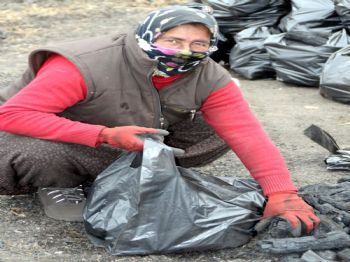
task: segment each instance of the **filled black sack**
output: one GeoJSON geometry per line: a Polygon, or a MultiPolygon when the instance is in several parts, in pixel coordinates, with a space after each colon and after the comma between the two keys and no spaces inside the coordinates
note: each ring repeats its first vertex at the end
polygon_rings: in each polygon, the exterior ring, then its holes
{"type": "Polygon", "coordinates": [[[91,188],[83,215],[85,228],[88,236],[95,245],[105,247],[112,255],[131,255],[174,252],[192,250],[218,249],[241,246],[250,240],[254,232],[254,226],[261,216],[263,205],[265,200],[257,184],[251,179],[244,179],[232,178],[226,181],[218,178],[202,175],[194,171],[176,166],[172,150],[163,144],[146,139],[143,153],[126,153],[117,160],[98,176],[91,188]]]}
{"type": "Polygon", "coordinates": [[[229,59],[230,69],[238,73],[248,79],[269,78],[275,78],[275,71],[272,66],[270,60],[269,56],[264,45],[264,41],[275,32],[273,29],[266,27],[253,27],[244,30],[235,35],[236,44],[231,50],[229,59]]]}
{"type": "Polygon", "coordinates": [[[331,55],[332,54],[350,43],[350,38],[345,29],[344,29],[327,36],[321,35],[316,33],[300,31],[301,32],[293,31],[280,34],[272,35],[265,40],[264,45],[269,55],[273,67],[276,72],[276,79],[288,83],[304,86],[318,87],[323,66],[331,55]]]}
{"type": "Polygon", "coordinates": [[[299,0],[291,0],[292,9],[290,13],[282,18],[280,22],[279,27],[283,32],[296,31],[300,31],[311,32],[321,34],[325,34],[337,31],[343,28],[340,18],[335,9],[335,5],[334,0],[315,0],[311,1],[299,0]]]}
{"type": "Polygon", "coordinates": [[[321,75],[320,80],[320,93],[323,97],[339,102],[343,103],[350,104],[350,50],[350,46],[347,46],[332,54],[329,58],[324,65],[321,75]]]}
{"type": "Polygon", "coordinates": [[[340,18],[341,21],[344,26],[350,31],[350,0],[336,0],[335,3],[335,9],[340,18]]]}
{"type": "Polygon", "coordinates": [[[279,20],[290,11],[290,5],[288,1],[284,0],[262,0],[258,1],[254,0],[231,0],[227,1],[217,0],[202,0],[201,2],[210,6],[214,9],[214,16],[218,22],[221,32],[225,35],[229,34],[233,36],[237,33],[245,29],[252,27],[265,26],[270,27],[278,24],[279,20]]]}

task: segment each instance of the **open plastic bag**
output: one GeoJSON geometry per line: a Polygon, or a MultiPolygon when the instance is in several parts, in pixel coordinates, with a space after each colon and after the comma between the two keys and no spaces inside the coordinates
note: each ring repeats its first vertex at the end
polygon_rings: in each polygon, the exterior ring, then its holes
{"type": "Polygon", "coordinates": [[[146,139],[143,153],[128,153],[123,155],[98,176],[91,188],[84,212],[84,223],[88,236],[95,245],[105,247],[112,255],[128,255],[162,253],[191,250],[217,249],[240,246],[248,242],[254,232],[253,227],[260,217],[265,198],[253,179],[238,179],[232,178],[227,181],[214,177],[205,176],[193,171],[176,166],[171,149],[163,144],[146,139]]]}
{"type": "Polygon", "coordinates": [[[327,169],[331,170],[335,170],[350,171],[350,149],[348,148],[340,149],[340,148],[332,136],[324,130],[317,126],[313,125],[304,130],[304,134],[312,140],[329,151],[332,154],[325,159],[325,163],[327,164],[327,169]]]}

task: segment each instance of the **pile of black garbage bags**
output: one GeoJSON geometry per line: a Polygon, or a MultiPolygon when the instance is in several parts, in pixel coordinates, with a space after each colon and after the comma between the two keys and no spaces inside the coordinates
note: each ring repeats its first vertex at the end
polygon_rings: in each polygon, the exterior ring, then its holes
{"type": "Polygon", "coordinates": [[[311,1],[299,0],[232,0],[228,1],[216,0],[202,0],[201,3],[213,7],[213,13],[219,24],[220,32],[223,36],[219,43],[219,50],[211,57],[218,62],[223,61],[229,64],[230,68],[247,79],[275,78],[286,83],[309,87],[319,87],[321,94],[325,97],[343,103],[350,103],[350,74],[346,73],[350,70],[350,14],[350,0],[315,0],[311,1]]]}

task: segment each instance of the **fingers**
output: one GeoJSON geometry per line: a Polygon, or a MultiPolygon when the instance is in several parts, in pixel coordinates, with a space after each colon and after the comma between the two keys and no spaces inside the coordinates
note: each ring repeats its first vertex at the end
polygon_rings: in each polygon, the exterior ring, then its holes
{"type": "Polygon", "coordinates": [[[149,128],[137,126],[132,126],[132,130],[135,134],[150,133],[156,133],[157,131],[157,129],[153,128],[149,128]]]}
{"type": "Polygon", "coordinates": [[[169,135],[169,132],[166,130],[160,129],[150,128],[135,126],[134,127],[135,134],[140,134],[144,133],[146,134],[150,133],[151,134],[156,134],[158,135],[165,136],[169,135]]]}
{"type": "Polygon", "coordinates": [[[318,217],[311,213],[303,215],[297,214],[299,215],[297,215],[299,219],[305,226],[307,234],[310,234],[313,230],[313,229],[317,227],[320,222],[320,219],[318,217]]]}
{"type": "Polygon", "coordinates": [[[315,227],[316,228],[321,222],[320,218],[316,216],[316,215],[312,213],[312,214],[309,215],[312,220],[314,221],[315,227]]]}
{"type": "Polygon", "coordinates": [[[306,229],[306,233],[309,234],[319,225],[320,221],[320,220],[317,216],[310,212],[311,213],[300,214],[302,213],[294,214],[290,212],[280,215],[289,222],[291,226],[294,231],[294,233],[300,231],[300,233],[296,233],[301,235],[301,230],[302,226],[306,229]]]}
{"type": "MultiPolygon", "coordinates": [[[[147,128],[135,126],[134,133],[137,137],[143,141],[147,138],[151,138],[156,141],[160,142],[164,142],[164,136],[170,135],[168,134],[170,133],[166,130],[160,129],[147,128]]],[[[183,155],[185,153],[183,152],[177,151],[173,153],[175,153],[179,155],[183,155]]]]}
{"type": "Polygon", "coordinates": [[[131,140],[133,141],[125,141],[122,143],[116,143],[110,142],[109,145],[114,147],[124,149],[128,151],[136,152],[143,151],[144,143],[143,141],[137,138],[133,139],[131,140]]]}
{"type": "Polygon", "coordinates": [[[291,226],[293,230],[294,229],[298,229],[297,228],[302,225],[300,225],[300,221],[296,215],[289,212],[286,212],[286,213],[279,216],[287,220],[291,226]]]}
{"type": "Polygon", "coordinates": [[[179,157],[179,156],[183,156],[185,154],[185,150],[179,148],[171,147],[172,150],[174,154],[174,156],[179,157]]]}
{"type": "Polygon", "coordinates": [[[123,147],[129,151],[136,152],[143,151],[144,143],[143,141],[135,136],[135,138],[126,143],[125,143],[123,147]]]}
{"type": "Polygon", "coordinates": [[[157,130],[156,133],[158,135],[165,136],[169,135],[169,132],[167,130],[161,129],[155,129],[157,130]]]}

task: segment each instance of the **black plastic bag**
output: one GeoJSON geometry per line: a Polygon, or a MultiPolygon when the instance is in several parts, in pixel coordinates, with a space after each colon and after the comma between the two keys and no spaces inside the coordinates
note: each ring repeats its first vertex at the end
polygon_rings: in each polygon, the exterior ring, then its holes
{"type": "Polygon", "coordinates": [[[326,36],[310,32],[299,31],[301,32],[293,31],[276,35],[272,35],[266,39],[264,45],[269,54],[272,63],[272,67],[275,69],[277,81],[278,80],[298,85],[315,87],[319,86],[321,72],[323,66],[331,54],[346,46],[350,43],[350,38],[347,34],[345,29],[326,36]]]}
{"type": "Polygon", "coordinates": [[[279,20],[291,10],[288,1],[282,0],[262,0],[258,1],[254,0],[231,0],[227,1],[217,0],[204,0],[201,2],[211,6],[214,10],[214,16],[218,22],[221,32],[226,35],[229,34],[233,36],[234,34],[251,27],[265,26],[270,27],[278,24],[279,20]]]}
{"type": "Polygon", "coordinates": [[[350,46],[347,46],[332,54],[329,58],[324,65],[320,78],[320,94],[326,98],[339,102],[343,103],[350,104],[350,50],[350,46]]]}
{"type": "Polygon", "coordinates": [[[296,31],[301,31],[317,33],[329,33],[334,32],[340,30],[343,26],[340,19],[339,15],[336,13],[334,0],[315,0],[311,1],[299,0],[291,0],[292,10],[289,14],[283,17],[280,22],[279,27],[283,32],[296,31]]]}
{"type": "Polygon", "coordinates": [[[336,0],[335,3],[335,9],[341,20],[343,25],[349,30],[350,30],[350,0],[336,0]]]}
{"type": "Polygon", "coordinates": [[[235,44],[235,42],[233,38],[225,37],[222,36],[219,40],[217,44],[217,51],[213,52],[210,56],[211,59],[218,63],[223,62],[225,66],[229,64],[229,60],[230,52],[233,47],[235,44]]]}
{"type": "Polygon", "coordinates": [[[253,27],[244,30],[235,35],[236,45],[231,49],[229,62],[230,64],[230,69],[240,74],[248,79],[269,78],[275,78],[275,71],[272,66],[270,60],[269,56],[264,46],[264,42],[273,32],[271,28],[265,27],[253,27]]]}
{"type": "Polygon", "coordinates": [[[84,212],[84,223],[88,236],[95,245],[105,247],[112,255],[128,255],[162,253],[192,250],[217,249],[240,246],[248,242],[254,232],[253,227],[260,217],[265,198],[253,179],[233,179],[229,183],[219,178],[201,175],[194,171],[176,166],[171,149],[163,144],[146,139],[142,157],[140,153],[131,153],[125,154],[117,160],[98,176],[91,188],[84,212]]]}
{"type": "Polygon", "coordinates": [[[350,171],[350,149],[340,149],[334,138],[328,133],[324,130],[317,126],[313,125],[304,130],[304,134],[312,140],[329,151],[332,154],[325,159],[325,163],[327,164],[327,169],[332,170],[350,171]]]}

